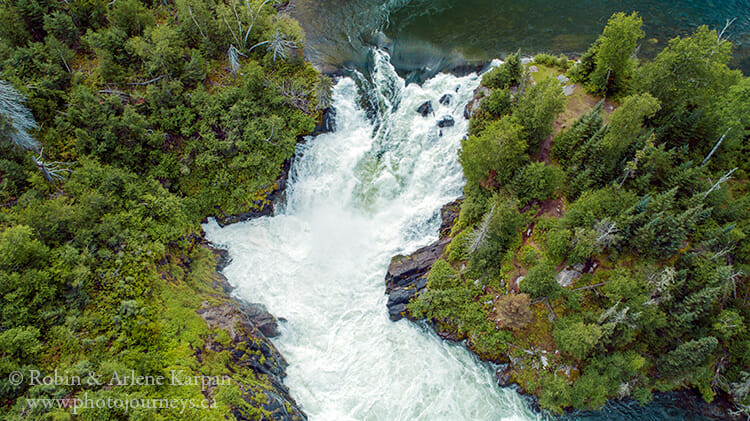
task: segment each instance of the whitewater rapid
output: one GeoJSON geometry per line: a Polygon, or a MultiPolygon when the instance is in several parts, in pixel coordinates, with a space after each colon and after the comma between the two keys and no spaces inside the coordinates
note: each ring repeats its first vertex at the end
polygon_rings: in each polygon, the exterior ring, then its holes
{"type": "Polygon", "coordinates": [[[519,420],[536,418],[516,392],[496,387],[491,369],[459,345],[442,341],[430,330],[405,320],[394,323],[387,316],[384,276],[391,257],[431,243],[437,238],[441,206],[461,195],[463,178],[456,154],[469,123],[461,115],[480,79],[474,74],[462,78],[441,73],[422,85],[405,85],[392,68],[385,53],[374,51],[369,79],[357,74],[339,79],[334,88],[337,131],[312,138],[299,145],[293,162],[285,203],[278,207],[277,214],[221,228],[213,221],[203,225],[210,242],[228,249],[233,261],[224,271],[239,297],[264,304],[273,315],[285,319],[274,342],[289,363],[285,383],[311,420],[519,420]],[[417,106],[430,99],[436,111],[426,118],[416,113],[417,106]],[[439,129],[437,123],[443,115],[452,115],[455,126],[439,129]],[[453,96],[449,106],[437,102],[445,93],[453,96]]]}

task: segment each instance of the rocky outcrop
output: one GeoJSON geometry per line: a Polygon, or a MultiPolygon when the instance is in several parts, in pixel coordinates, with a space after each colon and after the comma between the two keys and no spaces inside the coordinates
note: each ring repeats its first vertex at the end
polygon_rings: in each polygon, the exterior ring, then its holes
{"type": "Polygon", "coordinates": [[[513,384],[512,371],[512,366],[509,364],[504,364],[497,368],[495,374],[495,379],[499,387],[508,387],[513,384]]]}
{"type": "Polygon", "coordinates": [[[407,307],[408,303],[422,292],[426,285],[429,271],[433,263],[440,258],[446,246],[450,243],[451,239],[448,235],[460,209],[461,198],[444,206],[441,210],[441,223],[439,240],[406,256],[401,255],[393,257],[386,275],[386,292],[389,296],[387,306],[391,320],[396,321],[404,317],[413,319],[407,307]]]}
{"type": "Polygon", "coordinates": [[[465,119],[470,120],[473,115],[478,111],[481,103],[482,98],[490,94],[490,89],[483,86],[481,86],[474,90],[474,96],[470,102],[465,106],[463,114],[465,119]]]}
{"type": "Polygon", "coordinates": [[[572,266],[568,267],[560,271],[556,277],[556,282],[562,287],[567,287],[571,285],[573,281],[579,278],[582,274],[584,267],[582,264],[572,266]]]}
{"type": "Polygon", "coordinates": [[[313,136],[324,133],[328,133],[336,131],[336,109],[332,107],[328,107],[323,110],[320,120],[316,126],[311,134],[313,136]]]}
{"type": "Polygon", "coordinates": [[[223,227],[230,224],[249,220],[264,216],[272,216],[274,211],[274,205],[283,195],[288,180],[289,172],[291,168],[292,157],[283,163],[279,177],[275,181],[275,186],[266,193],[264,198],[253,202],[251,206],[252,210],[239,214],[235,214],[229,215],[225,214],[217,215],[215,218],[219,226],[223,227]]]}
{"type": "MultiPolygon", "coordinates": [[[[267,311],[263,305],[230,298],[228,294],[232,289],[220,271],[230,263],[231,259],[227,251],[213,248],[209,246],[217,258],[216,276],[218,280],[215,289],[222,292],[218,297],[219,304],[205,302],[202,308],[196,311],[211,329],[215,328],[225,330],[230,341],[221,341],[216,338],[206,340],[205,345],[195,350],[196,359],[200,362],[207,351],[215,353],[227,351],[233,366],[252,370],[260,378],[268,378],[266,384],[245,384],[241,378],[232,380],[241,389],[243,399],[251,406],[256,406],[260,402],[263,410],[268,411],[272,416],[263,419],[296,421],[308,419],[291,396],[288,389],[283,383],[288,363],[269,339],[279,335],[277,319],[267,311]],[[264,394],[265,398],[257,395],[264,394]]],[[[243,407],[233,407],[232,412],[237,420],[256,420],[257,416],[248,414],[243,407]]]]}
{"type": "Polygon", "coordinates": [[[446,106],[450,105],[451,102],[453,97],[452,96],[451,94],[445,94],[439,99],[439,103],[446,106]]]}

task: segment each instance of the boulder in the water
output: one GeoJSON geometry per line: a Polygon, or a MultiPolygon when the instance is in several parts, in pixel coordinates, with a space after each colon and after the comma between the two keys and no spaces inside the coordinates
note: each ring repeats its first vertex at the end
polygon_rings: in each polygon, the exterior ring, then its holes
{"type": "Polygon", "coordinates": [[[438,127],[442,128],[455,126],[454,125],[455,123],[453,117],[449,115],[444,115],[446,116],[442,116],[438,122],[438,127]]]}
{"type": "Polygon", "coordinates": [[[426,101],[417,108],[417,112],[424,117],[426,117],[430,114],[433,113],[433,107],[431,101],[426,101]]]}
{"type": "Polygon", "coordinates": [[[324,109],[320,121],[316,126],[313,131],[312,135],[314,136],[319,134],[324,133],[334,132],[336,128],[335,120],[336,116],[336,111],[333,107],[329,107],[324,109]]]}
{"type": "Polygon", "coordinates": [[[450,104],[452,100],[452,95],[450,94],[445,94],[439,99],[439,103],[442,105],[450,105],[450,104]]]}
{"type": "Polygon", "coordinates": [[[504,365],[506,366],[499,367],[496,371],[495,375],[495,379],[499,387],[507,387],[511,386],[512,382],[512,369],[510,365],[504,365]]]}

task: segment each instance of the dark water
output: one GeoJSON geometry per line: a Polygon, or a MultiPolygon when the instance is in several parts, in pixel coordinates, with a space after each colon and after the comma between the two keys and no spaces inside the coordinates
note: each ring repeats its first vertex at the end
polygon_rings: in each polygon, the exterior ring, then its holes
{"type": "Polygon", "coordinates": [[[634,0],[574,0],[570,1],[528,0],[293,0],[292,12],[301,22],[307,34],[308,58],[328,70],[347,65],[362,65],[366,60],[368,47],[376,44],[391,51],[393,63],[401,73],[420,71],[429,73],[454,67],[464,62],[481,62],[520,50],[524,55],[545,52],[555,54],[564,53],[572,55],[583,52],[601,32],[611,14],[618,11],[638,11],[643,18],[646,37],[642,42],[639,55],[647,57],[662,49],[670,38],[689,34],[702,24],[721,30],[728,19],[737,18],[727,31],[726,38],[734,43],[734,66],[750,75],[750,0],[634,0]]]}

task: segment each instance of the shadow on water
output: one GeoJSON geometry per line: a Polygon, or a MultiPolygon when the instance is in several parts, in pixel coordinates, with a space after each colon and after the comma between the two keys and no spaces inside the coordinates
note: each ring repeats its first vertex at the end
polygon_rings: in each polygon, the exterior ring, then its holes
{"type": "Polygon", "coordinates": [[[656,393],[652,401],[643,406],[633,400],[628,399],[617,401],[609,401],[601,411],[577,411],[555,418],[561,421],[602,421],[615,419],[621,421],[694,421],[727,420],[727,414],[723,411],[727,408],[719,404],[712,406],[707,404],[696,394],[692,392],[676,392],[674,393],[656,393]]]}
{"type": "Polygon", "coordinates": [[[584,51],[601,32],[611,14],[618,11],[638,11],[643,18],[646,37],[641,44],[640,55],[649,58],[665,47],[669,38],[691,34],[700,24],[721,30],[728,19],[737,18],[727,32],[727,38],[734,43],[734,67],[742,68],[745,74],[750,74],[750,0],[577,0],[564,3],[547,0],[320,0],[293,0],[292,14],[300,20],[307,34],[307,57],[327,72],[347,65],[359,68],[366,62],[368,48],[374,45],[388,51],[397,70],[404,77],[417,81],[423,80],[438,72],[476,64],[520,50],[523,54],[546,53],[575,55],[584,51]]]}

